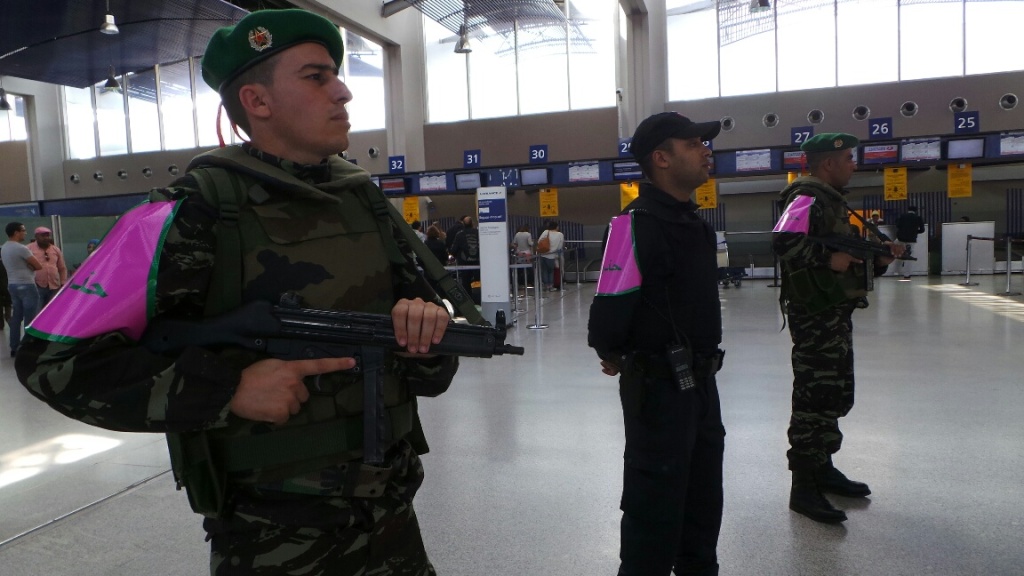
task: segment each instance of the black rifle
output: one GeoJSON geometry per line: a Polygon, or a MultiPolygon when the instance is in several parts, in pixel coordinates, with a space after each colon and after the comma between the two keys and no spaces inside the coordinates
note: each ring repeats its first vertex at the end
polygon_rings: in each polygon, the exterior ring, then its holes
{"type": "MultiPolygon", "coordinates": [[[[806,236],[809,240],[823,245],[835,251],[844,252],[862,260],[869,260],[875,256],[894,257],[890,249],[889,245],[857,238],[850,236],[835,235],[822,237],[806,236]]],[[[917,260],[917,258],[907,255],[897,258],[903,260],[917,260]]]]}
{"type": "MultiPolygon", "coordinates": [[[[300,308],[296,301],[283,297],[281,305],[275,306],[265,301],[254,301],[226,314],[198,321],[165,319],[152,322],[144,334],[141,343],[152,352],[163,353],[181,350],[189,346],[219,346],[232,345],[266,353],[274,358],[292,360],[339,357],[354,357],[358,364],[350,371],[361,373],[364,379],[364,461],[372,465],[383,464],[384,406],[383,374],[385,351],[403,352],[408,350],[397,343],[391,315],[334,311],[300,308]]],[[[498,310],[495,327],[452,323],[448,325],[440,343],[430,345],[430,354],[485,358],[507,354],[523,355],[525,348],[503,344],[506,334],[504,313],[498,310]]],[[[319,375],[313,385],[319,388],[319,375]]]]}

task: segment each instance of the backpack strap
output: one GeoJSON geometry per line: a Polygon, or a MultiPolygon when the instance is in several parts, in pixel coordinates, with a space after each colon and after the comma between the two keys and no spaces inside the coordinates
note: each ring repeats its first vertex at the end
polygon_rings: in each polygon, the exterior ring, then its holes
{"type": "Polygon", "coordinates": [[[392,222],[420,260],[429,279],[433,280],[441,289],[454,306],[470,323],[478,325],[489,325],[476,308],[467,292],[443,267],[418,237],[399,212],[384,196],[377,187],[372,185],[367,187],[373,189],[367,196],[377,218],[382,234],[385,238],[393,238],[390,227],[392,222]]]}
{"type": "Polygon", "coordinates": [[[242,279],[243,269],[239,212],[245,200],[246,182],[241,174],[221,168],[196,168],[190,172],[195,178],[204,199],[219,210],[216,252],[215,256],[219,272],[213,276],[207,295],[205,307],[206,314],[212,316],[222,314],[241,306],[242,279]]]}

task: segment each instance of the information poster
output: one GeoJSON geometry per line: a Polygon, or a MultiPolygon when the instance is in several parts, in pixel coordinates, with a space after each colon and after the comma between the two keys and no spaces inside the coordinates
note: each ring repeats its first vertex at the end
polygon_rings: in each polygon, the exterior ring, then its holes
{"type": "Polygon", "coordinates": [[[972,165],[968,163],[966,164],[948,164],[947,177],[948,197],[953,198],[972,197],[972,165]]]}
{"type": "Polygon", "coordinates": [[[509,297],[509,267],[507,190],[503,187],[483,187],[478,189],[476,194],[479,238],[481,295],[481,313],[485,319],[493,323],[496,321],[496,314],[499,310],[504,313],[507,325],[512,319],[509,297]]]}
{"type": "Polygon", "coordinates": [[[638,197],[639,188],[639,184],[635,182],[625,182],[620,184],[620,209],[625,209],[626,206],[638,197]]]}
{"type": "Polygon", "coordinates": [[[403,199],[403,212],[404,218],[407,223],[411,223],[420,220],[419,197],[417,196],[408,196],[403,199]]]}
{"type": "Polygon", "coordinates": [[[895,167],[893,168],[888,168],[884,170],[884,198],[886,201],[897,200],[907,200],[908,190],[907,169],[904,167],[895,167]]]}
{"type": "Polygon", "coordinates": [[[545,188],[540,190],[539,196],[540,206],[540,217],[556,217],[559,215],[558,208],[558,201],[557,188],[545,188]]]}
{"type": "Polygon", "coordinates": [[[715,178],[709,178],[707,182],[698,187],[695,192],[696,196],[696,202],[700,208],[712,209],[717,208],[717,187],[715,178]]]}

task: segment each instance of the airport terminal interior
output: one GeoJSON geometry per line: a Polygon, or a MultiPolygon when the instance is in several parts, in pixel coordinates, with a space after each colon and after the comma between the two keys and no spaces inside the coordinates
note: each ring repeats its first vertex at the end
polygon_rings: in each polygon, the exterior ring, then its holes
{"type": "MultiPolygon", "coordinates": [[[[249,10],[298,7],[323,15],[339,26],[347,50],[339,73],[353,93],[348,159],[369,171],[409,222],[452,224],[460,215],[480,215],[477,187],[505,191],[509,238],[522,225],[537,235],[546,221],[557,221],[567,238],[561,291],[543,292],[518,275],[508,291],[508,344],[525,347],[525,355],[464,360],[449,392],[419,401],[430,452],[423,457],[427,477],[415,501],[427,551],[440,576],[589,576],[617,571],[624,435],[617,380],[604,375],[586,337],[607,221],[636,195],[639,170],[629,155],[629,138],[642,119],[664,110],[723,125],[713,147],[712,180],[696,194],[701,216],[718,230],[725,359],[718,380],[726,434],[724,516],[718,550],[722,576],[1011,576],[1024,574],[1024,417],[1018,350],[1024,335],[1024,132],[1024,67],[1018,43],[1024,0],[141,0],[0,0],[0,221],[50,227],[69,264],[81,264],[89,239],[102,238],[121,213],[184,173],[193,157],[218,145],[218,131],[231,144],[245,140],[217,115],[220,98],[201,78],[201,55],[214,29],[237,22],[249,10]],[[865,217],[878,210],[886,231],[913,204],[927,223],[909,279],[894,271],[876,280],[869,307],[855,312],[856,406],[840,423],[845,437],[835,462],[850,478],[870,484],[870,498],[829,498],[850,517],[840,525],[823,525],[790,511],[786,452],[793,377],[770,239],[779,211],[779,191],[806,169],[798,146],[814,133],[848,132],[861,140],[847,198],[851,209],[865,217]]],[[[66,418],[31,396],[17,380],[3,330],[0,383],[0,576],[183,576],[209,573],[209,543],[183,492],[175,489],[163,435],[111,432],[66,418]]]]}
{"type": "MultiPolygon", "coordinates": [[[[787,509],[790,480],[785,458],[791,391],[790,344],[769,279],[746,282],[722,291],[726,361],[718,379],[726,431],[724,516],[719,548],[721,573],[736,576],[1013,576],[1024,566],[1024,507],[1020,495],[1024,391],[1020,384],[1018,343],[1024,336],[1024,297],[1000,297],[1005,277],[980,277],[977,286],[961,286],[961,277],[880,278],[868,309],[855,312],[856,406],[840,423],[846,438],[835,462],[849,477],[869,483],[874,494],[865,499],[831,498],[850,518],[840,526],[818,524],[787,509]]],[[[616,379],[602,375],[595,354],[586,346],[586,327],[594,283],[571,284],[543,299],[539,331],[535,306],[518,314],[507,342],[527,348],[526,355],[464,360],[452,388],[440,397],[421,400],[421,414],[431,451],[423,458],[427,478],[415,502],[427,550],[440,576],[615,574],[618,564],[618,526],[624,440],[616,379]]],[[[10,358],[0,360],[0,403],[4,408],[0,455],[0,572],[7,576],[75,575],[80,576],[198,575],[206,570],[209,552],[200,523],[171,477],[163,435],[112,433],[65,418],[34,399],[16,381],[10,358]]]]}

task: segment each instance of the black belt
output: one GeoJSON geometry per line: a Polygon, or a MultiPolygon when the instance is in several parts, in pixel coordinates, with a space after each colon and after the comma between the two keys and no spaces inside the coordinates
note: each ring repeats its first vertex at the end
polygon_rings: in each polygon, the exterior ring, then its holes
{"type": "MultiPolygon", "coordinates": [[[[662,354],[643,352],[636,352],[633,356],[633,369],[649,377],[656,378],[672,378],[673,374],[668,359],[662,354]]],[[[718,349],[713,352],[707,353],[693,353],[693,370],[695,378],[700,381],[706,380],[717,373],[723,365],[725,350],[718,349]]]]}

